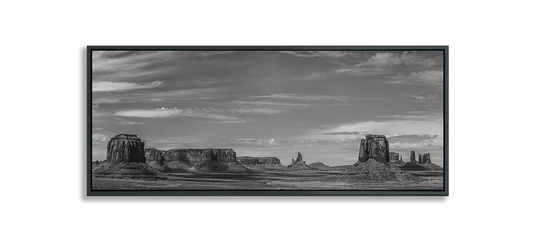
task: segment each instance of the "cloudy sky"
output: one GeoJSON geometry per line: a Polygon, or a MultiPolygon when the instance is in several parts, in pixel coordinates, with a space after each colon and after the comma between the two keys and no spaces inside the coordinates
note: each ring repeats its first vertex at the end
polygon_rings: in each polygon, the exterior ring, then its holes
{"type": "Polygon", "coordinates": [[[286,165],[301,152],[307,163],[322,162],[331,166],[356,163],[360,139],[367,134],[382,134],[388,137],[391,151],[399,152],[407,160],[411,150],[431,154],[433,162],[441,165],[443,152],[443,54],[436,51],[401,52],[391,51],[238,51],[93,51],[92,108],[92,128],[93,160],[104,160],[107,140],[118,133],[137,134],[150,147],[161,149],[180,148],[233,148],[239,156],[276,156],[286,165]]]}

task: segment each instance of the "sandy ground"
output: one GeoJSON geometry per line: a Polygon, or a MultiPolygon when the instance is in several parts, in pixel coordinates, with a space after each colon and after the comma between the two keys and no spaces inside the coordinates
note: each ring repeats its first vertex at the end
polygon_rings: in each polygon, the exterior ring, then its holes
{"type": "Polygon", "coordinates": [[[420,179],[415,181],[360,182],[348,181],[341,181],[342,172],[334,169],[326,170],[304,171],[292,171],[285,169],[267,169],[248,173],[166,173],[161,178],[151,179],[125,179],[93,178],[93,190],[443,190],[443,176],[441,172],[412,172],[420,179]]]}

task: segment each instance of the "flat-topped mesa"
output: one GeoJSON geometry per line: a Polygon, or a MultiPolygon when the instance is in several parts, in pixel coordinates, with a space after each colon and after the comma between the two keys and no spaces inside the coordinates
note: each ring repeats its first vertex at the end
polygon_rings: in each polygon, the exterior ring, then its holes
{"type": "Polygon", "coordinates": [[[145,163],[144,144],[141,140],[137,135],[129,134],[120,134],[115,136],[110,139],[107,145],[107,161],[113,163],[128,163],[132,162],[137,163],[145,163]]]}
{"type": "Polygon", "coordinates": [[[176,161],[190,163],[217,162],[236,162],[237,160],[235,151],[232,149],[213,149],[209,148],[207,149],[171,149],[164,152],[164,162],[169,162],[176,161]]]}
{"type": "Polygon", "coordinates": [[[254,157],[245,156],[241,157],[237,157],[237,161],[244,165],[281,165],[281,161],[276,157],[254,157]]]}
{"type": "Polygon", "coordinates": [[[358,162],[365,162],[370,159],[374,159],[379,162],[384,163],[389,163],[390,158],[389,147],[388,141],[384,135],[366,135],[366,138],[361,140],[359,151],[358,162]]]}

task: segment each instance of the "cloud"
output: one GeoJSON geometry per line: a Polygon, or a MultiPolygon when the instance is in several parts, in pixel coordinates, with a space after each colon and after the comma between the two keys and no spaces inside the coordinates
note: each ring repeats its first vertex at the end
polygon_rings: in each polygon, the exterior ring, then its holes
{"type": "Polygon", "coordinates": [[[438,95],[437,94],[433,94],[431,95],[424,96],[422,95],[409,95],[407,96],[413,98],[418,102],[426,102],[431,100],[435,100],[438,99],[438,95]]]}
{"type": "Polygon", "coordinates": [[[331,137],[333,138],[321,139],[302,138],[288,139],[274,139],[276,138],[268,139],[242,138],[230,140],[228,144],[231,146],[239,145],[246,146],[259,146],[270,147],[274,146],[295,147],[303,147],[326,146],[341,147],[353,149],[356,144],[360,142],[360,139],[348,138],[343,138],[331,137]]]}
{"type": "Polygon", "coordinates": [[[399,74],[394,76],[391,76],[392,79],[409,80],[413,80],[415,81],[422,82],[430,84],[443,85],[444,81],[444,76],[443,71],[431,70],[422,70],[424,71],[412,72],[407,75],[403,75],[399,74]]]}
{"type": "Polygon", "coordinates": [[[155,81],[150,83],[143,84],[127,82],[113,82],[103,81],[99,81],[92,84],[92,91],[95,92],[117,92],[133,90],[151,88],[156,87],[162,84],[164,82],[159,81],[155,81]]]}
{"type": "Polygon", "coordinates": [[[349,56],[359,56],[360,54],[354,51],[280,51],[280,53],[292,55],[297,57],[308,58],[341,58],[349,56]]]}
{"type": "Polygon", "coordinates": [[[288,107],[302,107],[311,106],[310,104],[296,103],[273,102],[267,101],[233,101],[234,104],[241,105],[261,106],[269,106],[288,107]]]}
{"type": "Polygon", "coordinates": [[[431,140],[425,139],[427,140],[406,141],[408,142],[395,141],[393,140],[389,141],[389,147],[392,149],[405,149],[409,150],[418,149],[423,149],[436,148],[440,149],[443,148],[443,141],[440,139],[429,139],[431,140]]]}
{"type": "Polygon", "coordinates": [[[316,129],[310,129],[306,131],[307,134],[301,137],[308,138],[320,138],[324,136],[324,133],[334,133],[343,134],[347,138],[353,138],[358,137],[357,134],[374,134],[385,135],[398,141],[413,140],[415,139],[415,134],[420,139],[423,137],[432,137],[432,139],[442,139],[444,122],[442,113],[423,112],[423,113],[382,116],[375,117],[374,120],[351,123],[347,123],[332,125],[324,125],[316,129]]]}
{"type": "Polygon", "coordinates": [[[196,54],[202,57],[208,57],[216,55],[221,55],[234,53],[237,51],[195,51],[196,54]]]}
{"type": "Polygon", "coordinates": [[[211,121],[210,122],[210,123],[227,124],[240,124],[248,122],[248,120],[213,120],[211,121]]]}
{"type": "Polygon", "coordinates": [[[403,52],[402,54],[395,53],[391,53],[385,52],[387,53],[377,53],[370,58],[365,62],[358,66],[375,67],[387,67],[398,66],[402,65],[406,66],[429,67],[435,64],[434,60],[430,59],[425,59],[421,56],[414,53],[403,52]]]}
{"type": "Polygon", "coordinates": [[[162,107],[164,108],[160,108],[145,110],[130,110],[116,111],[115,116],[129,117],[150,118],[157,118],[180,117],[195,117],[208,119],[223,120],[238,120],[237,117],[228,116],[215,113],[215,109],[211,108],[188,108],[184,109],[172,108],[166,108],[162,107]]]}
{"type": "Polygon", "coordinates": [[[274,138],[270,139],[264,139],[244,138],[240,138],[238,139],[230,140],[229,142],[233,144],[251,146],[279,146],[280,144],[276,142],[276,141],[274,138]]]}
{"type": "MultiPolygon", "coordinates": [[[[183,109],[173,108],[166,108],[149,109],[123,110],[115,112],[115,116],[126,117],[149,118],[160,118],[183,117],[193,117],[209,119],[214,123],[221,123],[225,124],[236,123],[244,123],[248,121],[235,116],[227,115],[228,114],[260,115],[275,114],[285,112],[284,110],[264,109],[257,109],[253,108],[247,109],[244,108],[240,109],[236,109],[218,110],[214,108],[187,108],[183,109]]],[[[124,119],[117,119],[121,121],[121,124],[144,124],[141,122],[129,122],[124,119]]]]}
{"type": "Polygon", "coordinates": [[[223,112],[228,112],[234,114],[248,114],[259,115],[276,114],[286,112],[286,110],[265,109],[256,108],[252,108],[248,109],[230,109],[223,112]]]}
{"type": "Polygon", "coordinates": [[[121,72],[129,75],[135,73],[142,73],[142,70],[147,71],[145,67],[156,62],[160,63],[166,60],[171,56],[175,56],[181,52],[176,51],[107,51],[92,51],[92,68],[93,72],[121,72]]]}
{"type": "Polygon", "coordinates": [[[115,120],[117,120],[116,124],[131,125],[141,125],[145,123],[143,122],[141,122],[129,121],[123,118],[115,117],[115,120]]]}
{"type": "Polygon", "coordinates": [[[107,141],[107,137],[105,135],[101,134],[93,134],[92,136],[92,140],[94,141],[103,142],[107,141]]]}
{"type": "Polygon", "coordinates": [[[343,96],[338,96],[316,95],[309,95],[291,94],[277,93],[277,94],[258,96],[251,96],[250,98],[255,99],[259,98],[274,99],[299,100],[308,101],[331,100],[342,101],[347,101],[349,97],[343,96]]]}
{"type": "Polygon", "coordinates": [[[98,98],[92,101],[93,104],[115,104],[132,103],[136,103],[141,102],[145,103],[152,102],[160,102],[164,101],[164,99],[158,98],[136,99],[138,100],[132,99],[131,97],[125,96],[127,97],[115,98],[110,99],[108,98],[98,98]]]}
{"type": "Polygon", "coordinates": [[[318,72],[314,72],[306,75],[305,74],[301,76],[295,77],[290,78],[290,80],[297,81],[305,81],[321,79],[322,77],[322,79],[328,75],[330,73],[318,72]]]}
{"type": "Polygon", "coordinates": [[[349,132],[344,131],[346,132],[334,132],[324,133],[324,135],[360,135],[365,134],[367,133],[355,131],[349,132]]]}
{"type": "Polygon", "coordinates": [[[423,139],[434,139],[440,136],[438,135],[420,135],[413,134],[409,135],[401,135],[391,136],[387,138],[391,140],[398,139],[414,139],[418,140],[423,139]]]}
{"type": "Polygon", "coordinates": [[[411,53],[407,52],[399,53],[384,52],[382,53],[377,53],[372,56],[365,61],[360,63],[356,64],[349,68],[343,68],[335,70],[336,73],[349,73],[349,75],[358,76],[381,75],[387,74],[391,74],[399,68],[428,68],[435,65],[435,61],[430,58],[425,58],[421,55],[415,53],[411,53]]]}

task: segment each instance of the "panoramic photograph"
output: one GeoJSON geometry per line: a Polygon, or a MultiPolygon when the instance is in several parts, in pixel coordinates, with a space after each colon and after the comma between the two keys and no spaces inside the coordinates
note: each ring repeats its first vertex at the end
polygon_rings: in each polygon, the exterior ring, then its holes
{"type": "Polygon", "coordinates": [[[444,190],[445,141],[444,104],[444,51],[173,51],[130,51],[92,50],[91,89],[91,132],[90,174],[92,191],[146,190],[444,190]]]}

